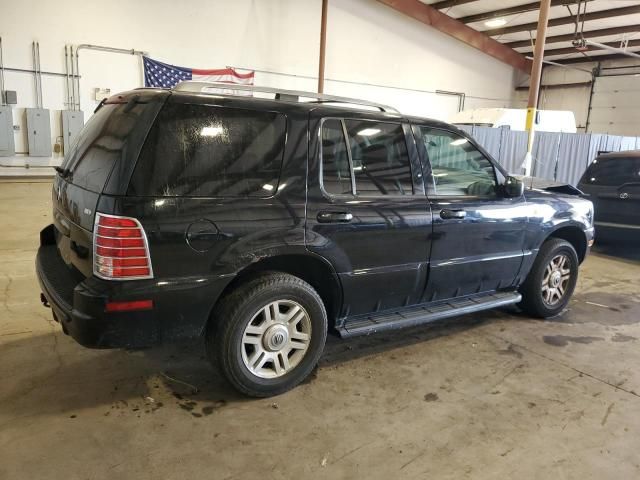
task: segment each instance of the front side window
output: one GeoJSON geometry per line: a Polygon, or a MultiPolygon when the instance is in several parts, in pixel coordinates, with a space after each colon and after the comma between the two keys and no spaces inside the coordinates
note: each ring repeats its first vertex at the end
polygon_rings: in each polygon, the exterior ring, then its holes
{"type": "Polygon", "coordinates": [[[432,170],[436,195],[447,196],[495,196],[497,183],[493,165],[486,157],[465,138],[457,134],[441,130],[421,126],[421,133],[432,170]]]}
{"type": "Polygon", "coordinates": [[[413,195],[413,189],[411,171],[407,148],[405,135],[401,124],[355,120],[344,120],[346,127],[349,143],[357,195],[413,195]]]}
{"type": "Polygon", "coordinates": [[[158,196],[246,197],[269,197],[277,191],[284,149],[286,132],[286,121],[284,116],[278,113],[201,105],[179,104],[167,104],[160,113],[145,143],[129,187],[129,195],[158,196]]]}

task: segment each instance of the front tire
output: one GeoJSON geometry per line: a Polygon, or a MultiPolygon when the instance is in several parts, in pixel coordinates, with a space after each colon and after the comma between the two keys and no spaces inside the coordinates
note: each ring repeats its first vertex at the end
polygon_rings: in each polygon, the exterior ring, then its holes
{"type": "Polygon", "coordinates": [[[579,262],[575,249],[567,240],[552,238],[544,242],[536,258],[534,265],[520,289],[523,299],[518,305],[523,311],[533,316],[541,318],[547,318],[558,314],[565,308],[569,301],[577,283],[579,262]]]}
{"type": "Polygon", "coordinates": [[[308,376],[316,365],[323,351],[327,333],[327,316],[323,302],[315,290],[307,283],[295,276],[283,273],[269,273],[257,277],[242,285],[222,300],[211,319],[215,327],[207,329],[206,340],[207,353],[212,363],[217,363],[225,376],[236,389],[249,396],[266,397],[280,394],[296,386],[308,376]]]}

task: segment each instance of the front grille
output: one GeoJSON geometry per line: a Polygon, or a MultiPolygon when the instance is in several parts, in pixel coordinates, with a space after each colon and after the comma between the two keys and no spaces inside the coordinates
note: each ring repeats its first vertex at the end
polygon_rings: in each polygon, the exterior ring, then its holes
{"type": "Polygon", "coordinates": [[[38,271],[45,286],[49,290],[50,294],[55,295],[57,301],[65,303],[61,306],[68,310],[72,309],[73,301],[73,295],[74,289],[84,278],[80,272],[73,267],[70,267],[64,263],[55,245],[43,245],[38,249],[37,261],[38,271]]]}

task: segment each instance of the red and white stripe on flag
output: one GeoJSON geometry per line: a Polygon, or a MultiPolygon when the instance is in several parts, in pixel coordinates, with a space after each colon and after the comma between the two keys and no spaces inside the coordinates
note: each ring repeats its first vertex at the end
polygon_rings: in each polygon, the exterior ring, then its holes
{"type": "Polygon", "coordinates": [[[199,81],[205,81],[225,83],[233,84],[250,85],[254,85],[254,72],[242,73],[237,72],[234,68],[226,68],[224,69],[192,69],[192,80],[199,81]]]}

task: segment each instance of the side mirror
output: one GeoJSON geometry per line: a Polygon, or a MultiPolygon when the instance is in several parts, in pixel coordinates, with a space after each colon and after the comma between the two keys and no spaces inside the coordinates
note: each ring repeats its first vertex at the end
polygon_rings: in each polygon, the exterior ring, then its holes
{"type": "Polygon", "coordinates": [[[506,197],[510,198],[514,198],[521,197],[524,192],[524,185],[523,181],[517,178],[512,176],[508,176],[505,181],[503,185],[504,193],[506,197]]]}

